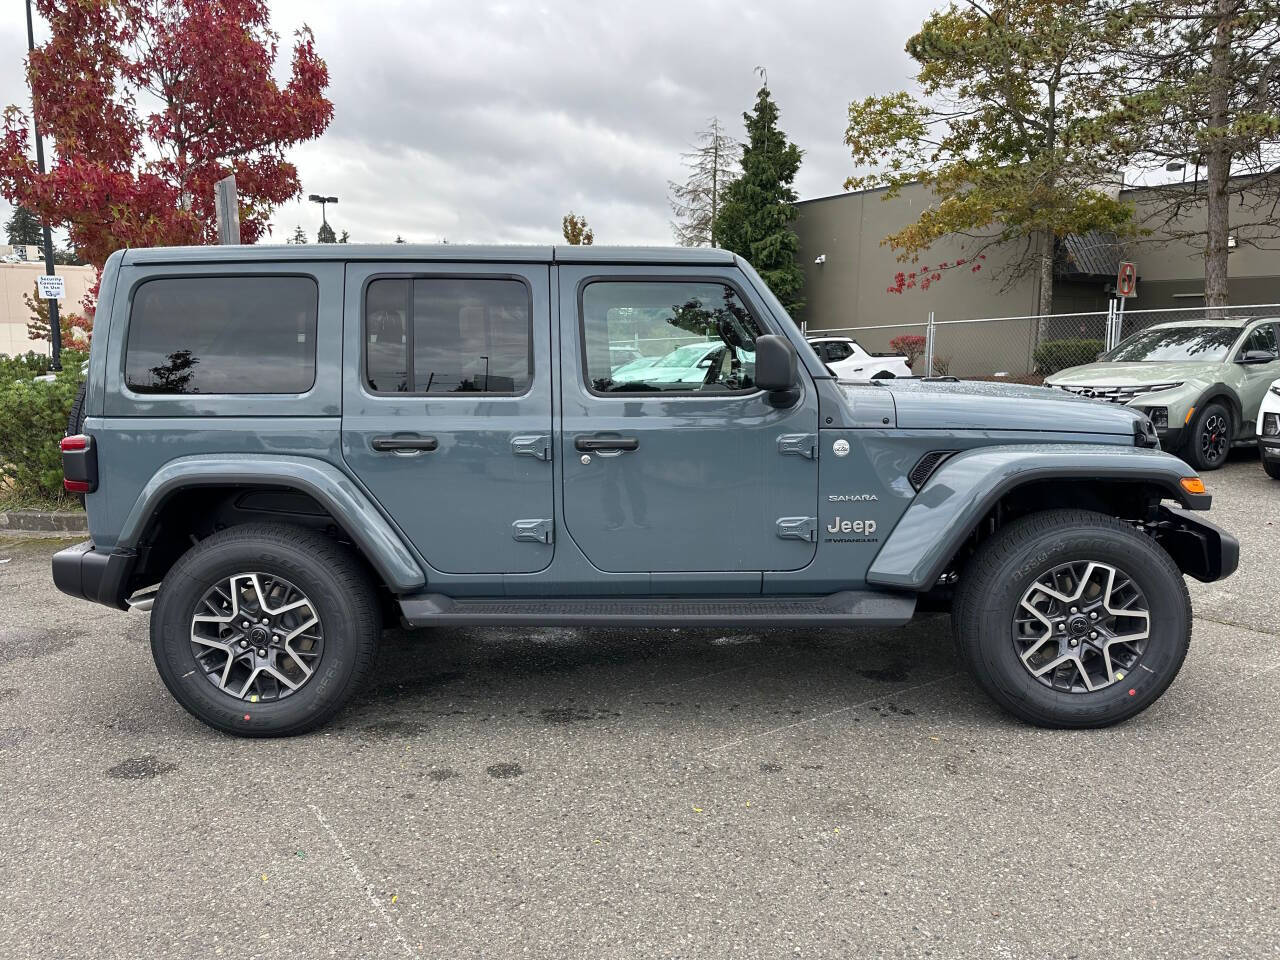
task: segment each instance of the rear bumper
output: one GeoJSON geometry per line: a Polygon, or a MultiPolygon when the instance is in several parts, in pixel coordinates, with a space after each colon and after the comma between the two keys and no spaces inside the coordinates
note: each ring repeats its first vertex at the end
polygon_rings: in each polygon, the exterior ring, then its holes
{"type": "Polygon", "coordinates": [[[91,541],[86,541],[56,553],[52,560],[52,574],[55,585],[64,593],[79,598],[124,609],[130,576],[136,561],[136,555],[130,552],[99,552],[91,541]]]}
{"type": "Polygon", "coordinates": [[[1159,519],[1152,529],[1157,540],[1170,555],[1182,572],[1204,582],[1211,582],[1225,578],[1236,570],[1239,562],[1239,543],[1237,539],[1213,523],[1178,508],[1161,507],[1159,519]]]}

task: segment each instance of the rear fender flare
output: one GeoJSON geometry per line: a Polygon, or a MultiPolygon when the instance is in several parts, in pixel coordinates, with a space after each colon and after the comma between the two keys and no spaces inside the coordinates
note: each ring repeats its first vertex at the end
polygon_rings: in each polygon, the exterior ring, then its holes
{"type": "Polygon", "coordinates": [[[1053,479],[1151,483],[1187,509],[1209,509],[1210,496],[1190,494],[1180,486],[1180,480],[1197,474],[1178,458],[1157,450],[1116,445],[1070,444],[1030,444],[981,447],[953,455],[934,473],[913,500],[877,554],[865,578],[869,584],[921,591],[931,588],[977,525],[1002,497],[1024,484],[1053,479]]]}
{"type": "Polygon", "coordinates": [[[123,525],[118,542],[121,548],[135,548],[151,518],[169,496],[180,490],[198,486],[271,486],[296,490],[308,494],[324,507],[355,544],[394,593],[409,593],[427,583],[422,568],[401,537],[357,484],[333,465],[309,457],[223,454],[219,455],[181,458],[168,462],[156,472],[138,496],[123,525]]]}

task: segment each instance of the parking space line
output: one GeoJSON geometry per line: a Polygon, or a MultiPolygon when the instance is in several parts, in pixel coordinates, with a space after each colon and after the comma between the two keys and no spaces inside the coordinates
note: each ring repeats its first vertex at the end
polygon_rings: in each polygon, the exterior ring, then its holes
{"type": "Polygon", "coordinates": [[[340,838],[328,823],[317,806],[313,804],[307,804],[317,821],[333,842],[356,882],[364,892],[370,903],[394,934],[397,940],[409,956],[414,957],[418,954],[400,932],[397,925],[385,907],[375,895],[371,886],[340,838]]]}
{"type": "Polygon", "coordinates": [[[892,696],[899,696],[932,686],[959,675],[957,671],[914,686],[886,692],[875,697],[771,729],[734,740],[716,747],[708,748],[707,752],[716,753],[749,741],[773,735],[797,727],[832,717],[876,702],[892,696]]]}

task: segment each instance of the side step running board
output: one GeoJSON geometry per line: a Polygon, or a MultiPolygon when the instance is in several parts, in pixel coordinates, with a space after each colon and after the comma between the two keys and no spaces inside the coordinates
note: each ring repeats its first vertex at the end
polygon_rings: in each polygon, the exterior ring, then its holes
{"type": "Polygon", "coordinates": [[[404,619],[412,626],[455,625],[562,626],[742,626],[895,626],[907,623],[914,613],[917,597],[913,594],[866,591],[846,591],[819,597],[728,598],[712,600],[679,598],[489,599],[456,599],[440,594],[421,594],[403,597],[399,600],[404,619]]]}

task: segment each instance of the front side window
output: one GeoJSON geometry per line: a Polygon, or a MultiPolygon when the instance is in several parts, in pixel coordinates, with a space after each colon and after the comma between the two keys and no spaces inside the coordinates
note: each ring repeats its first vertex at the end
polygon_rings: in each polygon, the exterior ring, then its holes
{"type": "Polygon", "coordinates": [[[1260,351],[1276,355],[1278,351],[1276,334],[1273,325],[1269,323],[1261,324],[1251,332],[1242,347],[1240,352],[1241,356],[1250,351],[1260,351]]]}
{"type": "Polygon", "coordinates": [[[754,343],[764,331],[733,288],[723,283],[699,281],[595,281],[584,287],[581,304],[588,385],[600,393],[718,392],[754,390],[754,343]]]}
{"type": "Polygon", "coordinates": [[[310,277],[280,276],[234,277],[163,277],[140,284],[134,295],[129,323],[125,367],[126,383],[131,392],[152,394],[294,394],[309,391],[315,382],[318,287],[310,277]]]}
{"type": "Polygon", "coordinates": [[[366,382],[375,393],[491,393],[515,395],[526,393],[532,378],[531,306],[528,287],[520,280],[493,278],[387,278],[370,281],[365,296],[366,382]]]}

